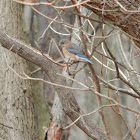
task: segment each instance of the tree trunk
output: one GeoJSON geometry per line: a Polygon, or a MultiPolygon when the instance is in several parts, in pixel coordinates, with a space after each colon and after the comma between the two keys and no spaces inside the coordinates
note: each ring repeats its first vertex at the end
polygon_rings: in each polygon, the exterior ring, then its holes
{"type": "MultiPolygon", "coordinates": [[[[23,74],[23,72],[27,73],[27,62],[17,55],[1,47],[0,48],[0,63],[1,61],[0,70],[0,104],[1,102],[0,109],[0,138],[4,140],[9,140],[7,139],[14,140],[34,140],[38,137],[37,136],[35,132],[36,126],[35,122],[34,109],[31,91],[31,86],[29,81],[26,81],[20,78],[16,73],[21,74],[23,74]],[[16,72],[17,73],[13,72],[11,68],[13,68],[16,72]]],[[[0,13],[1,17],[0,28],[1,30],[5,31],[11,36],[18,39],[23,39],[23,29],[22,22],[21,7],[20,5],[15,3],[10,0],[1,0],[0,3],[0,13]]]]}

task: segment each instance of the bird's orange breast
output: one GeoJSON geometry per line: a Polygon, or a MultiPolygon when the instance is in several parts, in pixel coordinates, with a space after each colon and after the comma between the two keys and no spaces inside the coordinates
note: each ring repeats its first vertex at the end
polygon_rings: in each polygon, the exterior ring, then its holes
{"type": "Polygon", "coordinates": [[[68,52],[66,48],[66,46],[62,48],[63,52],[65,56],[73,59],[76,59],[76,55],[73,54],[68,52]]]}

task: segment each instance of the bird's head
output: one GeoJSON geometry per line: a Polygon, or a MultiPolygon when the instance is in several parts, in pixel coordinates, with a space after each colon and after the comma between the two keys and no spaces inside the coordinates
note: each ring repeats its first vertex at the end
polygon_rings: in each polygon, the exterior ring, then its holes
{"type": "Polygon", "coordinates": [[[67,39],[61,39],[59,42],[59,43],[58,47],[62,48],[63,47],[68,43],[71,42],[67,39]]]}

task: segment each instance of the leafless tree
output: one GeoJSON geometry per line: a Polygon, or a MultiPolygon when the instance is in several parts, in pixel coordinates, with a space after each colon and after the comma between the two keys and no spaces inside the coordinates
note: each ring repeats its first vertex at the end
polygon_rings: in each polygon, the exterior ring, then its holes
{"type": "Polygon", "coordinates": [[[26,1],[13,0],[13,3],[17,3],[29,6],[38,16],[43,17],[49,22],[46,28],[38,38],[32,43],[37,49],[34,48],[22,42],[8,32],[0,31],[0,41],[2,46],[13,52],[25,59],[39,66],[46,74],[49,80],[41,78],[33,78],[23,70],[22,74],[16,71],[17,70],[6,61],[7,68],[19,78],[26,80],[40,81],[47,84],[53,85],[55,94],[55,98],[52,106],[50,127],[45,135],[46,139],[57,140],[61,138],[63,130],[66,130],[76,125],[88,135],[92,139],[100,140],[111,139],[115,139],[119,140],[124,139],[138,139],[140,134],[138,132],[140,124],[139,125],[140,87],[139,70],[140,38],[140,15],[139,11],[140,3],[139,1],[129,1],[107,0],[103,1],[99,0],[95,1],[92,0],[78,1],[73,0],[64,2],[60,1],[26,1]],[[94,64],[89,64],[81,62],[76,62],[72,64],[69,64],[65,62],[63,55],[58,48],[58,38],[50,38],[53,48],[48,44],[47,48],[48,54],[45,54],[39,42],[41,39],[45,38],[46,34],[51,33],[47,30],[52,30],[54,35],[59,35],[64,38],[71,35],[71,41],[82,47],[83,50],[87,56],[94,64]],[[57,14],[54,17],[48,14],[45,14],[37,7],[41,5],[49,7],[57,14]],[[51,50],[57,52],[62,59],[63,63],[60,63],[50,52],[51,50]],[[65,19],[67,14],[75,15],[75,22],[74,24],[65,19]],[[71,122],[66,120],[66,116],[70,118],[71,122]],[[92,94],[92,96],[84,96],[87,94],[92,94]],[[57,28],[57,23],[61,27],[57,28]],[[97,125],[98,121],[102,124],[97,125]],[[78,100],[84,99],[82,102],[78,100]],[[92,100],[89,98],[95,98],[92,100]]]}

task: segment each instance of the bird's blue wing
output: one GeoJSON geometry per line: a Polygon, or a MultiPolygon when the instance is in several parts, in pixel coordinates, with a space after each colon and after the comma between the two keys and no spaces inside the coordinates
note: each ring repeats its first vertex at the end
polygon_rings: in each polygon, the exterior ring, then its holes
{"type": "Polygon", "coordinates": [[[82,51],[80,51],[80,48],[75,44],[71,44],[67,46],[66,49],[68,52],[76,55],[79,54],[84,55],[82,51]]]}
{"type": "Polygon", "coordinates": [[[77,55],[85,60],[90,63],[93,64],[85,55],[77,54],[77,55]]]}
{"type": "Polygon", "coordinates": [[[81,50],[80,52],[80,48],[76,45],[74,44],[70,44],[72,45],[69,45],[66,49],[68,52],[78,56],[79,57],[83,59],[92,64],[93,64],[84,54],[81,50]]]}

